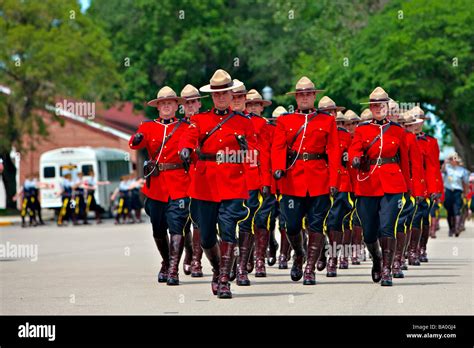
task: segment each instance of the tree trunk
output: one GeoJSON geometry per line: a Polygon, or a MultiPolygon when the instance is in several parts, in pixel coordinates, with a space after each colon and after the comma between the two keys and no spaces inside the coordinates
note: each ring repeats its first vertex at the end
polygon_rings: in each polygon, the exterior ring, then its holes
{"type": "Polygon", "coordinates": [[[2,175],[6,193],[6,208],[16,209],[16,202],[14,202],[12,198],[16,193],[16,168],[14,163],[11,158],[9,153],[3,153],[0,154],[3,160],[4,168],[2,175]]]}
{"type": "Polygon", "coordinates": [[[462,126],[454,115],[447,119],[451,119],[451,128],[453,137],[453,141],[455,148],[457,152],[464,161],[464,166],[471,171],[474,171],[474,144],[470,140],[470,129],[465,129],[469,127],[462,126]]]}

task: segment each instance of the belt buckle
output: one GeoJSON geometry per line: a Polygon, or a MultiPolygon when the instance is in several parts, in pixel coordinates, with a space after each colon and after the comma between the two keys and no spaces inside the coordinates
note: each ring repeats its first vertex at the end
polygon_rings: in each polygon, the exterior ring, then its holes
{"type": "Polygon", "coordinates": [[[309,159],[309,153],[305,152],[303,154],[303,160],[306,161],[309,159]]]}
{"type": "Polygon", "coordinates": [[[380,165],[378,166],[382,165],[382,158],[378,158],[376,161],[376,165],[380,165]]]}
{"type": "Polygon", "coordinates": [[[159,171],[163,171],[164,167],[163,163],[159,163],[158,165],[158,169],[159,171]]]}

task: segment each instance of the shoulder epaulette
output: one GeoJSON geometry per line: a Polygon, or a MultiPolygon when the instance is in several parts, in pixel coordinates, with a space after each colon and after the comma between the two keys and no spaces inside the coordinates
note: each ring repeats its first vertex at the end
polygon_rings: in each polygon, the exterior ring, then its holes
{"type": "Polygon", "coordinates": [[[358,127],[368,125],[372,123],[370,121],[366,121],[361,123],[360,124],[359,122],[358,127]]]}
{"type": "Polygon", "coordinates": [[[322,114],[333,117],[331,115],[331,114],[325,111],[317,110],[318,115],[319,114],[322,114]]]}
{"type": "Polygon", "coordinates": [[[251,116],[250,115],[246,115],[243,113],[239,111],[233,111],[234,114],[237,115],[241,116],[248,119],[251,119],[251,116]]]}
{"type": "Polygon", "coordinates": [[[390,121],[390,124],[393,125],[400,127],[402,127],[399,123],[392,121],[390,121]]]}
{"type": "Polygon", "coordinates": [[[147,120],[142,121],[141,124],[147,123],[150,122],[154,122],[154,120],[147,119],[147,120]]]}
{"type": "Polygon", "coordinates": [[[348,133],[350,132],[346,129],[342,127],[337,127],[337,130],[340,131],[348,132],[348,133]]]}
{"type": "Polygon", "coordinates": [[[278,116],[280,117],[285,116],[293,114],[294,113],[287,112],[285,113],[283,113],[278,116]]]}

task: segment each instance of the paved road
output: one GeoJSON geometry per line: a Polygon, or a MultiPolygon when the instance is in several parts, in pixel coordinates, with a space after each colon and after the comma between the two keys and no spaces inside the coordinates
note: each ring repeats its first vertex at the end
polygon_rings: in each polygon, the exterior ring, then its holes
{"type": "Polygon", "coordinates": [[[383,288],[378,284],[372,283],[370,276],[370,261],[339,272],[338,278],[326,278],[325,274],[317,272],[317,286],[304,286],[300,283],[293,283],[289,277],[289,270],[279,270],[275,267],[268,267],[268,277],[263,279],[250,276],[253,286],[247,287],[232,286],[234,300],[222,300],[215,298],[210,291],[210,265],[204,261],[205,278],[192,278],[182,274],[180,287],[170,287],[156,282],[156,275],[161,261],[152,239],[150,224],[114,226],[110,220],[103,225],[58,228],[54,226],[47,226],[23,229],[18,226],[0,227],[1,245],[12,250],[20,245],[37,245],[38,250],[36,262],[26,258],[10,258],[0,257],[0,314],[230,314],[327,314],[331,315],[350,314],[474,314],[473,303],[474,294],[473,279],[474,223],[469,223],[465,232],[458,238],[448,238],[444,221],[438,238],[429,240],[429,263],[410,268],[405,279],[397,280],[392,288],[383,288]]]}

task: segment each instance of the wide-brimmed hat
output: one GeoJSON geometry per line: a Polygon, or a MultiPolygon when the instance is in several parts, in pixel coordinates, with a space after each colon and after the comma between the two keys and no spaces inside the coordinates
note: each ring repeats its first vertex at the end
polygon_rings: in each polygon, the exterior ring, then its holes
{"type": "Polygon", "coordinates": [[[340,111],[338,111],[335,119],[336,122],[342,122],[346,121],[346,120],[343,113],[340,111]]]}
{"type": "Polygon", "coordinates": [[[361,121],[361,118],[353,111],[349,109],[349,110],[346,111],[344,115],[344,118],[346,122],[357,121],[357,122],[361,121]]]}
{"type": "Polygon", "coordinates": [[[201,96],[198,89],[192,85],[191,84],[187,84],[182,90],[180,94],[181,97],[188,101],[190,100],[194,100],[203,98],[208,97],[208,95],[204,96],[201,96]]]}
{"type": "Polygon", "coordinates": [[[261,103],[264,107],[272,104],[272,102],[267,100],[264,100],[257,90],[253,89],[251,89],[246,95],[246,99],[245,104],[254,102],[257,103],[261,103]]]}
{"type": "Polygon", "coordinates": [[[175,100],[178,104],[182,104],[185,100],[186,99],[177,96],[175,91],[171,88],[167,86],[165,86],[159,90],[157,94],[157,98],[152,100],[147,103],[150,106],[156,106],[159,102],[167,100],[175,100]]]}
{"type": "Polygon", "coordinates": [[[423,120],[416,117],[414,113],[410,111],[409,111],[403,114],[403,123],[407,126],[419,124],[423,122],[423,120]]]}
{"type": "Polygon", "coordinates": [[[304,76],[299,79],[299,80],[296,85],[295,91],[288,92],[285,94],[290,95],[306,92],[316,92],[316,93],[324,91],[320,89],[316,89],[314,84],[308,77],[304,76]]]}
{"type": "Polygon", "coordinates": [[[366,109],[361,113],[360,117],[362,121],[368,121],[373,119],[373,115],[370,109],[366,109]]]}
{"type": "Polygon", "coordinates": [[[209,84],[204,86],[199,89],[202,92],[208,92],[212,93],[217,92],[228,91],[236,88],[244,84],[237,80],[232,80],[231,76],[227,72],[222,69],[218,69],[213,75],[210,80],[209,84]]]}
{"type": "Polygon", "coordinates": [[[327,111],[332,110],[341,111],[345,109],[345,107],[337,106],[336,105],[334,101],[329,97],[327,96],[325,96],[319,101],[318,106],[318,110],[323,111],[327,111]]]}
{"type": "Polygon", "coordinates": [[[389,103],[388,101],[389,111],[391,114],[394,113],[398,115],[399,115],[400,110],[399,105],[396,101],[390,98],[389,103]]]}
{"type": "Polygon", "coordinates": [[[415,106],[410,110],[410,114],[411,113],[416,117],[423,120],[430,119],[430,117],[424,114],[426,113],[418,106],[415,106]]]}
{"type": "Polygon", "coordinates": [[[241,85],[237,87],[232,89],[232,94],[235,95],[246,95],[248,92],[244,83],[237,79],[233,79],[234,83],[238,84],[242,84],[241,85]]]}
{"type": "Polygon", "coordinates": [[[370,95],[369,98],[369,102],[364,102],[360,104],[370,104],[387,103],[391,100],[388,95],[387,93],[382,87],[378,86],[373,91],[370,95]]]}
{"type": "Polygon", "coordinates": [[[282,114],[287,113],[287,110],[282,106],[278,106],[278,107],[274,109],[272,113],[272,117],[277,117],[281,115],[282,114]]]}

